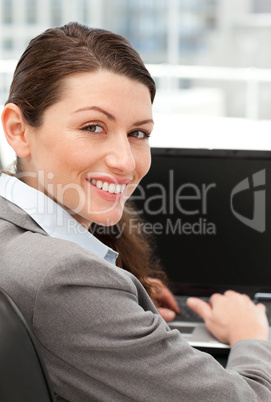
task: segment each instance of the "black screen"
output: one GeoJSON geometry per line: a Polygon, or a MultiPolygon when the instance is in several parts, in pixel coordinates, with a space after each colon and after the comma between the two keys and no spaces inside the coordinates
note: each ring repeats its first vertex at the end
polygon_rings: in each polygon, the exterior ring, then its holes
{"type": "Polygon", "coordinates": [[[176,293],[187,293],[187,288],[194,287],[195,293],[206,294],[231,288],[252,293],[259,291],[271,292],[271,201],[270,197],[271,175],[271,152],[257,151],[223,151],[167,149],[152,149],[152,165],[148,174],[141,182],[132,199],[140,215],[147,222],[139,229],[154,236],[157,247],[156,253],[160,258],[164,269],[169,277],[171,286],[176,293]]]}

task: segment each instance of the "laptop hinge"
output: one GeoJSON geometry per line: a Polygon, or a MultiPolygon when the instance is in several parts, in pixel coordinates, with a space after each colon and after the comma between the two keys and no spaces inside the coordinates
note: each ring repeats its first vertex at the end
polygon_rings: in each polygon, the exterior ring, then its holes
{"type": "Polygon", "coordinates": [[[263,300],[262,301],[266,300],[266,301],[270,300],[271,302],[271,293],[255,293],[254,297],[255,299],[255,300],[259,301],[263,300]]]}

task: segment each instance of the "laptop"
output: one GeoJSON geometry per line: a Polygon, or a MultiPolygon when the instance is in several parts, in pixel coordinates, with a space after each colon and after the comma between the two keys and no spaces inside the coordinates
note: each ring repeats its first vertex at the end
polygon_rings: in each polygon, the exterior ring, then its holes
{"type": "Polygon", "coordinates": [[[271,309],[271,151],[217,150],[166,148],[152,148],[152,165],[148,174],[141,182],[132,199],[140,216],[147,222],[139,229],[154,236],[156,244],[156,255],[160,258],[162,266],[168,276],[170,288],[180,304],[181,314],[170,324],[171,328],[176,328],[191,345],[200,349],[229,350],[229,345],[220,343],[207,329],[203,321],[186,306],[186,299],[191,296],[202,297],[207,300],[215,292],[223,293],[227,288],[248,294],[253,300],[264,302],[271,309]]]}

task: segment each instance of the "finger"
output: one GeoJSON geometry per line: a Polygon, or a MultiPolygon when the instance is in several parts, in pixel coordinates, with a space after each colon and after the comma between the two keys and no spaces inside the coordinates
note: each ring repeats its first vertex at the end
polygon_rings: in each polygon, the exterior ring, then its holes
{"type": "Polygon", "coordinates": [[[176,316],[175,312],[169,309],[163,308],[158,308],[158,311],[162,317],[166,322],[172,321],[175,317],[176,316]]]}
{"type": "Polygon", "coordinates": [[[224,293],[225,296],[234,296],[238,294],[236,291],[229,289],[230,290],[226,290],[224,293]]]}
{"type": "Polygon", "coordinates": [[[204,321],[208,319],[210,317],[212,310],[211,306],[206,302],[200,299],[191,297],[187,299],[187,305],[194,311],[204,319],[204,321]]]}
{"type": "Polygon", "coordinates": [[[266,306],[264,304],[260,303],[259,303],[255,305],[257,306],[256,307],[260,310],[264,312],[266,312],[266,306]]]}
{"type": "Polygon", "coordinates": [[[154,296],[157,301],[161,302],[170,309],[174,311],[176,312],[174,313],[180,314],[180,310],[177,302],[174,296],[170,290],[168,288],[164,287],[163,286],[160,293],[154,296]]]}
{"type": "Polygon", "coordinates": [[[211,305],[212,307],[217,300],[222,298],[223,296],[223,295],[219,293],[216,293],[212,294],[209,300],[210,307],[211,305]]]}
{"type": "Polygon", "coordinates": [[[250,302],[252,301],[250,297],[246,294],[242,294],[243,299],[250,302]]]}
{"type": "Polygon", "coordinates": [[[233,290],[230,289],[224,292],[224,296],[228,297],[229,298],[240,298],[240,296],[245,300],[249,301],[250,300],[252,299],[246,294],[242,293],[242,294],[233,290]]]}

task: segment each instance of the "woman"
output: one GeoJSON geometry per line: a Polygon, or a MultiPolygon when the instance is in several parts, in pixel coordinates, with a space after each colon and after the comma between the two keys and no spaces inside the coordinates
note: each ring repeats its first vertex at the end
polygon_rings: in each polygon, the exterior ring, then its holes
{"type": "MultiPolygon", "coordinates": [[[[181,337],[178,331],[171,331],[159,314],[141,283],[133,274],[114,265],[117,254],[88,231],[94,224],[109,227],[122,220],[125,202],[151,166],[148,139],[153,127],[152,104],[155,93],[155,85],[137,53],[124,38],[103,30],[92,30],[74,23],[63,27],[49,30],[32,40],[18,64],[11,87],[9,98],[3,112],[2,120],[7,140],[18,156],[16,177],[0,176],[0,233],[1,267],[0,284],[16,301],[36,334],[56,392],[60,401],[166,401],[218,401],[240,401],[269,400],[271,396],[271,346],[268,340],[268,325],[263,305],[255,305],[245,296],[229,291],[224,295],[213,295],[209,304],[192,298],[188,304],[204,318],[208,327],[218,339],[233,346],[226,371],[212,357],[191,348],[181,337]]],[[[125,241],[119,252],[125,251],[125,241]]]]}

